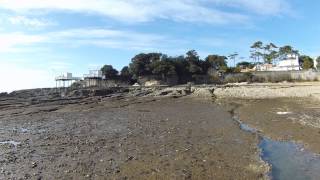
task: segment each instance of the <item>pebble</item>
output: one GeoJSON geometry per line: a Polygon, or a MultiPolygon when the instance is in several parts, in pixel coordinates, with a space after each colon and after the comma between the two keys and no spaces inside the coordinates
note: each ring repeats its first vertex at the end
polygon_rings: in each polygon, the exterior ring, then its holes
{"type": "Polygon", "coordinates": [[[36,162],[32,162],[32,168],[33,168],[37,167],[37,163],[36,162]]]}

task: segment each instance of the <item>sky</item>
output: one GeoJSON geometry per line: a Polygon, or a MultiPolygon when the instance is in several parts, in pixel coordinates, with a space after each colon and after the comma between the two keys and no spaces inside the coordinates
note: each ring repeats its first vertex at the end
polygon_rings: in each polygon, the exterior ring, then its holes
{"type": "Polygon", "coordinates": [[[119,70],[130,62],[131,58],[138,53],[160,52],[173,56],[184,55],[188,50],[195,49],[203,59],[210,54],[228,55],[235,52],[240,54],[238,61],[248,59],[251,45],[256,41],[260,40],[267,43],[272,42],[279,46],[286,45],[291,45],[302,53],[313,57],[320,56],[320,35],[319,11],[320,1],[308,0],[172,0],[0,0],[0,92],[32,88],[55,87],[54,77],[65,72],[72,72],[74,76],[80,77],[91,69],[97,69],[106,64],[110,64],[119,70]]]}

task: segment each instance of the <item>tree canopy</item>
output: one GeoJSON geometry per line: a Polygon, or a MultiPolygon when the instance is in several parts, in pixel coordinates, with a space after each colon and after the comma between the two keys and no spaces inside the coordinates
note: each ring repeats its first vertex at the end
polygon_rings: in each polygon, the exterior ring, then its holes
{"type": "Polygon", "coordinates": [[[294,49],[293,47],[289,45],[285,45],[285,46],[279,48],[279,54],[280,56],[293,54],[298,55],[299,55],[299,51],[294,49]]]}
{"type": "Polygon", "coordinates": [[[106,78],[110,79],[115,78],[119,76],[123,79],[137,79],[144,76],[152,76],[157,77],[164,80],[169,77],[173,76],[177,76],[181,82],[191,81],[193,77],[199,75],[207,75],[209,71],[227,70],[227,57],[219,55],[208,55],[203,61],[195,50],[190,50],[183,56],[170,57],[165,54],[159,53],[141,53],[136,55],[131,59],[131,63],[120,71],[120,76],[118,73],[111,65],[106,65],[101,69],[106,78]]]}
{"type": "Polygon", "coordinates": [[[227,57],[218,55],[208,55],[205,59],[206,64],[206,68],[212,68],[216,70],[225,69],[227,68],[227,57]]]}
{"type": "Polygon", "coordinates": [[[306,70],[311,69],[314,67],[314,63],[312,58],[306,55],[303,55],[299,57],[299,61],[302,67],[302,69],[306,70]]]}
{"type": "Polygon", "coordinates": [[[320,69],[320,56],[316,59],[317,63],[317,69],[320,69]]]}
{"type": "MultiPolygon", "coordinates": [[[[120,79],[135,80],[139,79],[139,77],[150,76],[156,77],[165,81],[169,77],[178,77],[180,83],[194,80],[194,79],[202,76],[215,75],[221,71],[228,73],[240,72],[241,69],[248,68],[252,69],[256,64],[261,63],[260,58],[266,63],[271,64],[285,56],[292,55],[299,55],[299,51],[288,45],[279,47],[273,43],[267,43],[265,44],[261,41],[256,41],[251,47],[251,58],[255,61],[251,62],[244,61],[236,63],[236,57],[240,54],[234,53],[227,57],[222,55],[214,54],[208,55],[205,59],[201,59],[197,51],[193,50],[187,51],[185,55],[172,57],[158,52],[146,53],[141,53],[134,56],[128,66],[123,67],[120,73],[110,65],[106,65],[101,69],[104,76],[108,79],[115,79],[120,77],[120,79]],[[230,69],[227,62],[228,59],[233,61],[232,62],[236,65],[230,69]]],[[[300,65],[304,69],[310,69],[314,67],[314,62],[311,57],[304,55],[299,58],[300,65]]],[[[320,57],[316,58],[318,68],[320,68],[320,57]]]]}
{"type": "Polygon", "coordinates": [[[249,62],[245,61],[242,61],[242,62],[237,63],[237,67],[241,68],[242,69],[248,68],[251,69],[255,66],[254,63],[249,62]]]}
{"type": "Polygon", "coordinates": [[[131,74],[136,77],[136,78],[140,76],[151,75],[152,73],[151,64],[153,63],[161,60],[162,54],[160,53],[150,53],[144,54],[146,53],[141,53],[132,58],[131,62],[129,65],[129,69],[131,74]]]}
{"type": "Polygon", "coordinates": [[[114,69],[112,65],[104,65],[101,69],[102,73],[105,77],[107,79],[113,79],[117,77],[118,75],[118,71],[115,69],[114,69]]]}

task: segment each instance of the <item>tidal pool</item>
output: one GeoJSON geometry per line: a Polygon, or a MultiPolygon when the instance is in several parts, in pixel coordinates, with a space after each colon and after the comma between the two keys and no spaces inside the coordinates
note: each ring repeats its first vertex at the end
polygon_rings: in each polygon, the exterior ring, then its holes
{"type": "MultiPolygon", "coordinates": [[[[260,150],[261,148],[261,156],[262,160],[263,160],[271,165],[271,170],[269,174],[268,174],[271,179],[276,180],[309,180],[320,180],[320,155],[316,154],[304,149],[303,145],[298,144],[293,142],[283,141],[275,141],[260,134],[261,139],[259,145],[260,150]]],[[[233,118],[240,124],[240,128],[245,131],[252,133],[257,133],[257,130],[242,122],[237,118],[233,118]]]]}
{"type": "MultiPolygon", "coordinates": [[[[259,134],[261,136],[261,140],[259,144],[259,148],[261,149],[261,157],[263,160],[271,165],[271,171],[269,174],[270,178],[274,180],[320,180],[320,156],[307,150],[305,150],[303,146],[293,142],[283,141],[275,141],[259,134]]],[[[245,131],[252,133],[257,133],[257,130],[242,122],[238,120],[235,121],[240,122],[240,128],[245,131]]]]}
{"type": "Polygon", "coordinates": [[[11,145],[15,146],[15,147],[19,145],[20,144],[22,144],[20,142],[10,141],[2,141],[1,143],[0,141],[0,145],[10,144],[11,145]]]}
{"type": "Polygon", "coordinates": [[[261,155],[263,160],[271,164],[272,168],[270,175],[272,179],[277,180],[304,180],[308,179],[313,180],[320,180],[320,157],[316,154],[306,150],[302,146],[292,142],[285,142],[275,141],[268,138],[263,138],[260,143],[259,147],[260,147],[262,151],[261,155]]]}

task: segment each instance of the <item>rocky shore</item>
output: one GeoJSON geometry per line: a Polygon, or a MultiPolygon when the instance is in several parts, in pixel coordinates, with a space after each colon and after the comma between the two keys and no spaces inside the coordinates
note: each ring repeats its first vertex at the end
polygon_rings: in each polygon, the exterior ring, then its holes
{"type": "Polygon", "coordinates": [[[103,90],[99,89],[76,90],[65,92],[59,92],[49,89],[22,91],[13,92],[0,98],[0,179],[163,179],[264,179],[268,168],[260,159],[257,146],[258,140],[257,136],[242,131],[232,119],[232,115],[211,101],[189,98],[192,93],[189,88],[175,89],[161,88],[112,88],[103,90]]]}
{"type": "Polygon", "coordinates": [[[106,179],[174,179],[266,179],[269,166],[260,159],[259,138],[256,134],[243,131],[234,119],[235,112],[242,121],[255,128],[268,137],[275,139],[301,142],[315,152],[320,152],[318,133],[318,120],[312,117],[318,113],[316,97],[320,89],[320,83],[283,83],[279,84],[232,84],[221,86],[190,86],[164,87],[117,87],[105,89],[44,89],[26,90],[0,94],[0,179],[106,179]],[[292,97],[301,99],[298,104],[292,97]]]}

